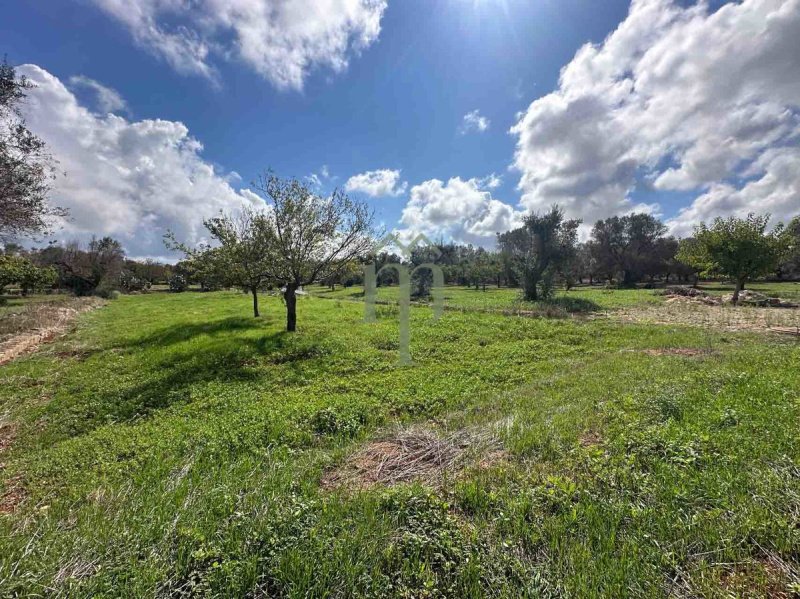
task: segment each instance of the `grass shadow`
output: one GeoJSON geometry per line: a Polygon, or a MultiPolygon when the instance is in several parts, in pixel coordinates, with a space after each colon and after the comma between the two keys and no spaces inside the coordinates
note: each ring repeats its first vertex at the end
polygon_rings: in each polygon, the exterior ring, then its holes
{"type": "Polygon", "coordinates": [[[249,317],[231,317],[220,320],[215,320],[208,322],[168,326],[115,347],[139,347],[168,346],[188,341],[202,335],[214,337],[224,334],[246,331],[262,328],[273,320],[268,316],[263,316],[259,318],[249,317]]]}
{"type": "Polygon", "coordinates": [[[129,344],[142,349],[130,357],[139,365],[133,378],[129,369],[120,371],[115,366],[98,373],[95,362],[92,366],[93,372],[86,372],[62,397],[62,401],[55,401],[43,407],[43,417],[50,422],[47,430],[37,434],[37,444],[47,445],[68,438],[86,434],[106,424],[130,422],[150,416],[154,412],[179,404],[198,400],[192,389],[212,382],[231,383],[251,381],[256,382],[265,376],[260,366],[265,355],[270,363],[270,358],[282,355],[290,335],[283,330],[256,337],[242,336],[220,337],[224,332],[247,331],[260,325],[252,319],[229,318],[219,321],[195,325],[179,325],[163,329],[129,344]],[[169,346],[209,333],[215,338],[198,349],[194,345],[187,348],[169,346]],[[164,352],[153,351],[155,346],[164,346],[164,352]],[[140,357],[146,355],[150,358],[145,361],[140,357]]]}
{"type": "Polygon", "coordinates": [[[567,296],[562,296],[545,300],[541,302],[546,305],[562,309],[569,313],[588,313],[601,311],[602,307],[598,304],[590,299],[567,296]]]}

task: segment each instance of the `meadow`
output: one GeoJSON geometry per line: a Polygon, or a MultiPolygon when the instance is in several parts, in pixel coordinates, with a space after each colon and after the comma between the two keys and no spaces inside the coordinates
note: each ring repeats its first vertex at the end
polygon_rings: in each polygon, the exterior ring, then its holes
{"type": "MultiPolygon", "coordinates": [[[[437,322],[427,306],[412,307],[411,366],[398,366],[398,319],[390,288],[380,289],[377,323],[365,324],[358,289],[315,290],[299,300],[299,332],[283,333],[285,311],[279,297],[263,297],[261,319],[251,317],[249,296],[234,292],[126,295],[80,317],[70,334],[0,368],[0,486],[0,595],[9,596],[560,597],[789,596],[800,591],[800,348],[797,337],[762,331],[641,321],[618,316],[664,309],[663,298],[648,290],[578,289],[558,294],[552,315],[540,305],[520,306],[516,290],[447,289],[448,309],[437,322]],[[400,431],[475,440],[456,469],[442,471],[440,478],[361,485],[327,484],[376,440],[389,439],[400,431]],[[546,313],[550,319],[509,315],[513,311],[546,313]]],[[[798,287],[780,284],[780,296],[791,297],[798,287]]]]}

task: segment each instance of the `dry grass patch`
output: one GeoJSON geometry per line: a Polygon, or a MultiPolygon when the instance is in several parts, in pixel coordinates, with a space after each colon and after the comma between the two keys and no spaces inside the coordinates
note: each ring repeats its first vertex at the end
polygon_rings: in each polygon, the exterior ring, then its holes
{"type": "Polygon", "coordinates": [[[679,301],[653,306],[640,306],[616,311],[608,316],[621,321],[652,324],[703,327],[718,331],[743,331],[789,333],[796,334],[800,329],[800,309],[778,309],[759,307],[723,305],[709,305],[679,301]]]}
{"type": "Polygon", "coordinates": [[[647,349],[642,351],[647,355],[654,356],[675,356],[694,357],[698,356],[709,355],[712,353],[710,350],[693,348],[659,348],[655,349],[647,349]]]}
{"type": "Polygon", "coordinates": [[[0,319],[0,366],[20,356],[35,350],[39,345],[50,341],[67,330],[69,326],[79,314],[101,306],[105,303],[98,298],[89,297],[85,298],[75,298],[65,301],[42,302],[28,305],[21,311],[7,315],[0,319]]]}
{"type": "Polygon", "coordinates": [[[399,430],[372,442],[350,455],[342,466],[325,474],[321,482],[323,488],[330,489],[340,488],[365,489],[378,485],[389,486],[402,483],[416,481],[433,486],[437,486],[472,464],[484,469],[505,458],[498,439],[490,432],[481,432],[473,430],[463,430],[444,435],[425,428],[414,427],[399,430]]]}

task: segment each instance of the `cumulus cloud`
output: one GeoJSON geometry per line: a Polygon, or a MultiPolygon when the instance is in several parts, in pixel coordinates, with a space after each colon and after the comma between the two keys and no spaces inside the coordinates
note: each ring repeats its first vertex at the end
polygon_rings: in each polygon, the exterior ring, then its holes
{"type": "Polygon", "coordinates": [[[490,127],[490,123],[489,119],[479,114],[481,113],[476,109],[468,113],[463,116],[461,128],[460,130],[462,134],[466,134],[470,132],[484,132],[490,127]]]}
{"type": "Polygon", "coordinates": [[[510,131],[518,137],[514,165],[521,174],[522,205],[539,210],[557,202],[566,208],[569,215],[589,221],[635,208],[629,194],[642,181],[661,191],[697,191],[698,199],[670,222],[674,231],[686,232],[691,221],[750,210],[772,210],[783,219],[800,206],[797,190],[798,172],[785,166],[797,159],[797,142],[800,137],[800,80],[797,76],[797,41],[800,37],[800,0],[746,0],[725,5],[712,14],[705,2],[686,8],[671,0],[633,0],[628,18],[600,45],[585,44],[561,73],[558,89],[530,104],[510,131]]]}
{"type": "Polygon", "coordinates": [[[174,231],[179,239],[194,243],[204,240],[203,219],[221,211],[234,212],[244,206],[261,207],[264,203],[248,190],[236,192],[231,185],[240,179],[236,173],[220,173],[201,157],[202,144],[192,137],[184,123],[164,120],[131,121],[113,114],[97,115],[81,105],[71,91],[55,76],[35,65],[23,65],[17,69],[37,87],[29,91],[25,111],[30,128],[44,139],[65,175],[58,177],[51,195],[52,203],[70,209],[70,219],[59,236],[63,239],[87,239],[93,235],[110,235],[120,240],[130,255],[140,257],[165,255],[162,236],[168,228],[174,231]]]}
{"type": "Polygon", "coordinates": [[[398,196],[404,194],[407,188],[407,182],[400,182],[401,170],[381,169],[366,172],[350,177],[345,184],[345,191],[352,192],[360,192],[373,197],[398,196]]]}
{"type": "Polygon", "coordinates": [[[200,75],[214,81],[219,77],[212,58],[235,58],[244,62],[280,89],[302,89],[305,78],[312,69],[325,66],[338,73],[347,68],[350,57],[371,45],[379,37],[381,19],[387,5],[386,0],[210,0],[203,2],[177,2],[173,0],[92,0],[100,9],[127,28],[137,44],[165,60],[179,73],[200,75]]]}
{"type": "Polygon", "coordinates": [[[103,113],[116,112],[128,112],[128,107],[126,102],[117,91],[96,81],[96,80],[81,75],[70,77],[69,82],[71,88],[84,88],[88,89],[94,94],[97,107],[99,111],[103,113]]]}
{"type": "Polygon", "coordinates": [[[488,245],[492,245],[496,233],[506,231],[520,225],[522,213],[502,202],[493,198],[490,192],[485,190],[480,179],[463,180],[459,177],[455,177],[446,182],[436,179],[431,179],[411,188],[409,201],[403,211],[401,221],[406,230],[431,235],[445,235],[459,241],[488,245]]]}

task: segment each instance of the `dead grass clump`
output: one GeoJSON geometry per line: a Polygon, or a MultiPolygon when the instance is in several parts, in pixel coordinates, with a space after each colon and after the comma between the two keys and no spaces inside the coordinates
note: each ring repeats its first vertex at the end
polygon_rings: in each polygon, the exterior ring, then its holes
{"type": "Polygon", "coordinates": [[[54,582],[60,585],[71,579],[76,580],[87,578],[92,576],[98,569],[97,561],[89,561],[79,556],[75,556],[60,567],[54,578],[54,582]]]}
{"type": "Polygon", "coordinates": [[[419,481],[436,487],[450,474],[456,473],[474,462],[483,468],[488,468],[490,460],[500,460],[505,454],[500,450],[499,441],[490,433],[471,430],[462,430],[443,436],[422,427],[399,430],[381,439],[374,441],[352,454],[342,466],[326,474],[322,480],[322,486],[328,489],[339,488],[364,489],[379,485],[389,486],[410,481],[419,481]]]}
{"type": "Polygon", "coordinates": [[[579,443],[582,447],[587,448],[594,447],[602,444],[603,440],[601,436],[596,431],[592,430],[588,430],[579,436],[579,443]]]}
{"type": "Polygon", "coordinates": [[[709,350],[693,348],[659,348],[657,349],[651,349],[643,350],[643,353],[652,356],[676,356],[693,357],[711,354],[709,350]]]}
{"type": "Polygon", "coordinates": [[[67,330],[70,324],[79,314],[103,305],[103,300],[91,297],[81,297],[64,301],[32,303],[25,306],[21,311],[7,315],[0,319],[0,365],[10,361],[18,356],[34,350],[41,344],[50,341],[67,330]]]}

